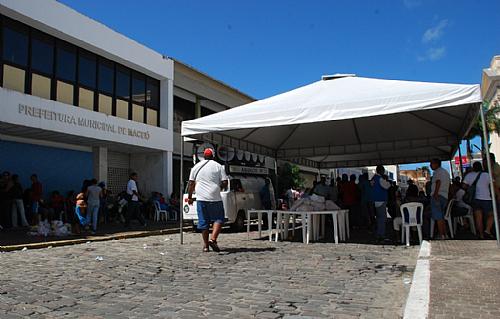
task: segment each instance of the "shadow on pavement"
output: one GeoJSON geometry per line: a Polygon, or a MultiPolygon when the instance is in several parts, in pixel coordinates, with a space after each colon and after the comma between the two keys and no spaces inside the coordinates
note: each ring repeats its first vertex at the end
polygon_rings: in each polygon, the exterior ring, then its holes
{"type": "Polygon", "coordinates": [[[256,253],[265,252],[272,252],[276,250],[277,249],[272,247],[262,248],[252,247],[250,248],[243,247],[239,248],[224,248],[220,251],[223,253],[228,254],[249,253],[254,252],[256,253]]]}

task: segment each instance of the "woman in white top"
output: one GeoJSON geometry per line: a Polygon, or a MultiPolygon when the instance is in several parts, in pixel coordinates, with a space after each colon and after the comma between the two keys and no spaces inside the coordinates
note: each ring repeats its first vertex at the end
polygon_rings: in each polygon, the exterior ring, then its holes
{"type": "Polygon", "coordinates": [[[473,165],[473,171],[466,175],[463,182],[465,189],[476,183],[476,192],[472,203],[472,207],[474,210],[476,225],[480,238],[483,239],[485,235],[489,238],[493,238],[491,232],[494,220],[493,217],[493,211],[492,200],[490,190],[490,181],[489,174],[483,171],[482,164],[476,161],[473,165]],[[484,231],[483,220],[483,214],[487,217],[486,229],[484,231]]]}

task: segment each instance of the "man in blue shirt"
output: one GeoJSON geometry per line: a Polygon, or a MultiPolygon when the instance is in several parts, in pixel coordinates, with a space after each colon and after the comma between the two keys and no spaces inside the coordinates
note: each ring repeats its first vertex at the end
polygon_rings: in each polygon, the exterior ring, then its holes
{"type": "Polygon", "coordinates": [[[387,179],[385,175],[385,169],[383,165],[378,165],[376,169],[376,175],[372,178],[373,194],[373,199],[376,213],[377,225],[377,240],[380,241],[385,239],[386,233],[387,209],[388,191],[391,185],[387,179]]]}

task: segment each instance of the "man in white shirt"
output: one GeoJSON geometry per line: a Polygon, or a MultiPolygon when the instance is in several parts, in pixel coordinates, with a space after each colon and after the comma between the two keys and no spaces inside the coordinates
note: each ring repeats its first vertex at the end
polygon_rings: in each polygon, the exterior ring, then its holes
{"type": "Polygon", "coordinates": [[[480,162],[475,162],[473,165],[473,171],[465,176],[463,182],[466,189],[476,183],[476,191],[473,199],[471,205],[474,211],[476,226],[480,238],[483,239],[485,235],[489,238],[494,238],[491,233],[494,221],[492,199],[490,189],[490,178],[488,173],[484,172],[480,162]],[[487,217],[486,223],[486,228],[484,231],[483,220],[483,216],[487,217]]]}
{"type": "Polygon", "coordinates": [[[228,181],[224,166],[213,160],[214,151],[208,147],[204,152],[204,160],[196,164],[191,170],[188,188],[188,204],[192,205],[194,201],[193,196],[194,191],[196,195],[198,222],[197,228],[202,231],[202,236],[204,244],[203,251],[208,252],[210,247],[216,252],[221,251],[217,243],[217,239],[225,219],[224,208],[221,195],[221,189],[227,189],[228,181]],[[213,229],[210,241],[209,239],[209,223],[213,221],[213,229]]]}
{"type": "Polygon", "coordinates": [[[444,218],[448,201],[448,196],[450,184],[450,175],[448,171],[441,167],[441,160],[437,159],[431,159],[431,168],[434,170],[431,182],[431,215],[432,219],[436,221],[437,226],[439,235],[441,239],[446,239],[446,226],[444,218]]]}
{"type": "Polygon", "coordinates": [[[139,193],[138,191],[137,184],[138,174],[134,172],[130,176],[130,178],[127,184],[127,199],[128,201],[126,215],[126,227],[129,227],[131,219],[134,217],[145,227],[146,225],[145,220],[144,220],[140,211],[139,193]]]}

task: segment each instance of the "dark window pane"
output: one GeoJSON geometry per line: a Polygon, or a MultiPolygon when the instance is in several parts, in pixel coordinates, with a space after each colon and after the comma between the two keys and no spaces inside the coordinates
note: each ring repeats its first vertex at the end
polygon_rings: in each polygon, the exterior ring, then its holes
{"type": "Polygon", "coordinates": [[[217,113],[207,108],[203,107],[201,107],[201,115],[202,117],[210,115],[217,113]]]}
{"type": "Polygon", "coordinates": [[[117,67],[116,78],[116,95],[121,98],[128,99],[129,99],[130,95],[130,72],[126,69],[121,67],[117,67]]]}
{"type": "Polygon", "coordinates": [[[76,75],[76,53],[74,49],[70,47],[64,46],[58,46],[57,51],[57,55],[56,68],[57,66],[56,74],[58,78],[69,81],[74,82],[76,75]]]}
{"type": "Polygon", "coordinates": [[[47,74],[52,75],[53,71],[53,61],[54,47],[53,42],[51,38],[42,34],[34,33],[32,35],[32,46],[31,65],[33,69],[47,74]]]}
{"type": "Polygon", "coordinates": [[[132,97],[135,102],[141,103],[145,103],[145,87],[146,85],[145,80],[145,76],[140,74],[134,74],[132,81],[132,97]]]}
{"type": "Polygon", "coordinates": [[[95,88],[96,82],[96,57],[92,54],[85,53],[81,52],[79,58],[79,83],[86,86],[90,88],[95,88]]]}
{"type": "Polygon", "coordinates": [[[148,78],[147,83],[147,89],[146,94],[148,108],[149,107],[156,109],[159,109],[160,98],[159,95],[160,95],[159,90],[159,81],[151,78],[148,78]]]}
{"type": "Polygon", "coordinates": [[[100,91],[109,94],[113,94],[113,85],[114,77],[113,66],[111,62],[101,61],[99,63],[99,70],[98,72],[99,76],[99,80],[98,82],[100,91]]]}
{"type": "Polygon", "coordinates": [[[28,62],[28,34],[19,30],[12,28],[8,26],[3,26],[3,56],[4,60],[23,66],[26,66],[28,62]]]}

